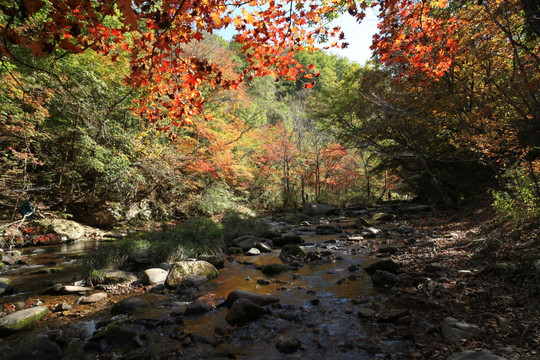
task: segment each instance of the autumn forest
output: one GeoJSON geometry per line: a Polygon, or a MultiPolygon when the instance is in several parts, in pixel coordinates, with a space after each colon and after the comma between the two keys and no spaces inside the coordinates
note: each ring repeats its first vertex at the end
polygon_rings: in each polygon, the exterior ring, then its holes
{"type": "MultiPolygon", "coordinates": [[[[483,215],[490,234],[499,234],[480,249],[512,261],[537,296],[540,288],[539,226],[540,208],[540,7],[535,0],[307,0],[155,0],[0,0],[0,192],[1,248],[48,242],[48,238],[16,237],[13,223],[21,231],[27,223],[19,209],[28,199],[41,216],[68,219],[102,229],[155,229],[200,219],[212,229],[216,222],[225,227],[231,215],[240,221],[274,213],[291,214],[309,204],[325,204],[346,211],[360,205],[367,207],[420,204],[431,207],[431,215],[478,220],[483,215]],[[346,48],[351,38],[364,36],[344,32],[335,20],[348,15],[361,23],[369,10],[378,13],[378,32],[372,39],[373,58],[362,65],[327,51],[333,48],[346,48]],[[225,29],[235,32],[230,42],[220,35],[225,29]]],[[[85,273],[99,283],[95,265],[85,273]]],[[[426,358],[445,358],[432,349],[426,358]]]]}

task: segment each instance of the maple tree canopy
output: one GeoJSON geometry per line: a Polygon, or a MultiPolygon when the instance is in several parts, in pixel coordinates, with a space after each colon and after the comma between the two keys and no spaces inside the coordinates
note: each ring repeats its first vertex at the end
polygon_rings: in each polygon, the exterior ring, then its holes
{"type": "MultiPolygon", "coordinates": [[[[89,49],[111,56],[113,60],[122,54],[129,53],[132,73],[126,80],[129,85],[146,90],[146,95],[138,100],[137,108],[140,115],[152,122],[159,122],[166,118],[171,125],[177,126],[190,123],[193,116],[200,114],[205,100],[201,90],[206,86],[234,89],[246,78],[269,75],[293,80],[302,73],[312,76],[311,69],[305,69],[292,57],[296,51],[312,50],[319,39],[343,36],[339,27],[328,29],[319,25],[322,18],[330,14],[346,10],[360,20],[366,7],[362,1],[357,9],[356,1],[348,0],[305,1],[301,0],[227,0],[164,0],[158,1],[136,0],[106,0],[98,1],[70,0],[22,0],[0,4],[0,32],[2,40],[0,50],[3,55],[13,56],[10,46],[20,45],[32,50],[34,54],[41,57],[65,52],[79,53],[89,49]],[[210,34],[230,26],[236,30],[235,41],[240,44],[249,66],[235,78],[225,77],[218,64],[196,56],[190,56],[182,49],[187,43],[203,40],[204,34],[210,34]]],[[[334,41],[331,46],[346,46],[346,42],[334,41]]],[[[306,83],[305,87],[311,87],[314,83],[306,83]]]]}

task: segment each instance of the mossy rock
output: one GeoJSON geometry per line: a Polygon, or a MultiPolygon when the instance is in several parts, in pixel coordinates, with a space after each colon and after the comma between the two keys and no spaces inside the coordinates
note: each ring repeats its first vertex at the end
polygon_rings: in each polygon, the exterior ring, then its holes
{"type": "Polygon", "coordinates": [[[57,234],[61,237],[66,237],[67,239],[76,240],[82,238],[85,234],[84,227],[80,224],[76,222],[70,220],[58,219],[41,219],[33,222],[40,226],[40,233],[44,234],[47,233],[52,233],[57,234]]]}
{"type": "Polygon", "coordinates": [[[44,268],[32,272],[31,274],[49,274],[61,272],[64,269],[60,268],[44,268]]]}
{"type": "Polygon", "coordinates": [[[296,245],[288,244],[289,245],[285,245],[280,253],[279,257],[282,261],[287,262],[289,262],[295,259],[299,259],[300,258],[304,259],[307,255],[307,253],[300,247],[296,245]]]}
{"type": "Polygon", "coordinates": [[[288,271],[289,269],[288,267],[282,264],[276,263],[272,263],[270,264],[264,265],[261,270],[264,275],[270,276],[277,275],[284,272],[288,271]]]}
{"type": "Polygon", "coordinates": [[[108,284],[114,284],[126,282],[132,282],[137,280],[137,276],[132,273],[120,270],[114,269],[100,269],[96,271],[100,277],[101,283],[108,284]]]}
{"type": "Polygon", "coordinates": [[[181,261],[174,263],[165,281],[165,286],[170,289],[183,289],[196,286],[207,281],[218,277],[219,273],[217,269],[213,265],[205,261],[200,260],[196,261],[181,261]]]}
{"type": "Polygon", "coordinates": [[[21,310],[6,316],[0,319],[0,336],[6,336],[12,333],[19,331],[28,327],[36,323],[44,317],[49,313],[49,308],[45,306],[40,306],[22,310],[21,310]]]}

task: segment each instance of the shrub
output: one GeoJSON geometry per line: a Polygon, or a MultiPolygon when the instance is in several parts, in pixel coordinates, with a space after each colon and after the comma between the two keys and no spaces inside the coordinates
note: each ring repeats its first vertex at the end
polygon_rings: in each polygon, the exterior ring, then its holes
{"type": "Polygon", "coordinates": [[[222,221],[223,231],[225,243],[228,243],[234,239],[245,235],[249,235],[261,237],[266,237],[270,235],[271,231],[269,224],[263,218],[251,217],[244,218],[236,213],[229,213],[222,221]]]}
{"type": "Polygon", "coordinates": [[[506,184],[506,188],[500,191],[493,190],[492,194],[494,198],[493,206],[499,219],[503,221],[508,221],[516,225],[531,225],[537,223],[540,218],[540,195],[538,192],[535,173],[527,172],[524,167],[516,165],[508,170],[502,177],[506,184]]]}

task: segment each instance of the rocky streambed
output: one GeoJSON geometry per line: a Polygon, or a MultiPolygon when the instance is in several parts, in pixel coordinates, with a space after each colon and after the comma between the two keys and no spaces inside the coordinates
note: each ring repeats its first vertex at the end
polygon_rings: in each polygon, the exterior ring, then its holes
{"type": "MultiPolygon", "coordinates": [[[[425,358],[425,349],[433,340],[453,344],[483,337],[483,330],[477,326],[451,317],[438,306],[412,295],[434,281],[424,273],[409,273],[393,258],[408,251],[388,239],[398,239],[405,244],[413,239],[416,247],[426,254],[434,251],[439,238],[455,234],[427,234],[413,228],[404,220],[378,210],[351,210],[344,216],[318,216],[300,224],[290,225],[277,216],[268,220],[280,235],[272,239],[238,237],[223,259],[207,258],[198,261],[205,267],[194,266],[196,274],[190,273],[184,264],[163,264],[146,274],[111,273],[115,283],[92,287],[76,282],[75,272],[80,252],[88,252],[101,244],[88,242],[77,251],[65,245],[28,250],[23,255],[24,264],[6,266],[0,274],[16,292],[1,297],[5,316],[0,319],[0,353],[7,359],[282,359],[394,359],[425,358]]],[[[454,359],[473,358],[479,354],[454,354],[454,359]]],[[[452,346],[444,358],[458,351],[452,346]]],[[[482,359],[498,359],[485,352],[482,359]]],[[[445,268],[433,268],[432,272],[444,272],[445,268]]]]}

